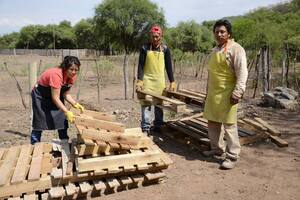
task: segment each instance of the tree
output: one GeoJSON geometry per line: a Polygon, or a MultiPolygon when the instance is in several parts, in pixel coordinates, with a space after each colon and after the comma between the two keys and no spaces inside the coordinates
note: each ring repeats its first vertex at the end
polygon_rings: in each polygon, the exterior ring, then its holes
{"type": "Polygon", "coordinates": [[[94,21],[99,33],[102,33],[106,39],[104,39],[110,43],[115,43],[121,47],[122,47],[125,53],[124,58],[123,67],[125,94],[125,99],[129,98],[127,89],[128,83],[128,58],[130,53],[137,50],[138,48],[147,38],[146,36],[151,25],[156,24],[165,25],[165,21],[164,16],[162,10],[158,8],[156,4],[151,2],[148,0],[104,0],[101,4],[96,7],[94,21]]]}
{"type": "Polygon", "coordinates": [[[10,49],[15,48],[19,38],[19,33],[15,32],[12,33],[3,35],[4,36],[0,37],[0,49],[10,49]]]}
{"type": "Polygon", "coordinates": [[[74,27],[74,30],[76,38],[76,42],[77,48],[93,49],[97,46],[94,45],[95,35],[93,31],[93,25],[91,21],[89,20],[83,19],[77,23],[74,27]]]}

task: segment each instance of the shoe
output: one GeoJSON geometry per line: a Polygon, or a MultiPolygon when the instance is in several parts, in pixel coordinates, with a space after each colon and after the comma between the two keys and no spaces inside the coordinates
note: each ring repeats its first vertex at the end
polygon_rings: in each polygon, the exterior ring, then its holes
{"type": "Polygon", "coordinates": [[[229,159],[228,158],[226,159],[222,162],[221,167],[223,169],[233,169],[237,163],[237,160],[229,159]]]}

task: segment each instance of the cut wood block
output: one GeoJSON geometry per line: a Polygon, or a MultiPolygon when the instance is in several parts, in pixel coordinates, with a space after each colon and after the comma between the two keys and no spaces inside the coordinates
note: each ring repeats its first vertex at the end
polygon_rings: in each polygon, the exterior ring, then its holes
{"type": "Polygon", "coordinates": [[[86,182],[79,183],[80,192],[83,193],[87,193],[91,191],[92,189],[92,187],[88,182],[84,181],[86,182]]]}
{"type": "Polygon", "coordinates": [[[24,200],[37,200],[38,199],[38,195],[34,194],[27,194],[29,195],[24,195],[24,200]]]}
{"type": "Polygon", "coordinates": [[[62,170],[63,169],[53,168],[51,174],[51,176],[55,179],[61,179],[63,177],[62,170]]]}
{"type": "Polygon", "coordinates": [[[99,172],[105,170],[109,170],[113,169],[114,170],[124,166],[125,165],[127,166],[151,163],[156,162],[161,162],[161,157],[162,153],[159,151],[154,151],[150,153],[143,152],[131,154],[118,155],[101,157],[95,158],[86,159],[78,160],[78,168],[79,172],[91,171],[95,171],[99,172]]]}
{"type": "Polygon", "coordinates": [[[265,121],[260,118],[256,117],[254,119],[269,130],[267,131],[269,132],[273,135],[275,136],[279,136],[281,135],[279,131],[280,130],[278,130],[265,121]]]}
{"type": "Polygon", "coordinates": [[[126,176],[123,176],[119,178],[121,185],[127,185],[133,183],[133,181],[130,177],[126,176]]]}
{"type": "Polygon", "coordinates": [[[74,185],[76,184],[70,183],[66,186],[65,187],[66,195],[68,196],[72,196],[78,192],[77,189],[78,188],[74,185]]]}
{"type": "Polygon", "coordinates": [[[62,187],[53,187],[49,190],[48,194],[49,193],[50,198],[61,198],[65,196],[66,196],[65,189],[62,187]]]}
{"type": "Polygon", "coordinates": [[[50,198],[49,197],[49,193],[44,193],[42,194],[41,195],[41,200],[49,200],[50,198]]]}
{"type": "Polygon", "coordinates": [[[106,188],[106,184],[101,180],[94,180],[93,182],[95,189],[95,190],[100,191],[101,190],[105,190],[106,188]]]}
{"type": "Polygon", "coordinates": [[[120,185],[119,181],[115,178],[107,178],[106,180],[107,186],[108,188],[113,189],[119,186],[120,186],[120,185]]]}
{"type": "Polygon", "coordinates": [[[167,176],[166,175],[166,174],[162,172],[156,172],[154,173],[145,173],[146,180],[149,180],[147,181],[152,180],[159,179],[167,176]]]}
{"type": "Polygon", "coordinates": [[[20,198],[22,197],[11,197],[13,198],[8,198],[8,200],[24,200],[20,198]]]}
{"type": "Polygon", "coordinates": [[[133,181],[133,183],[131,185],[134,187],[138,187],[142,186],[143,183],[145,178],[144,175],[138,174],[134,175],[131,175],[131,177],[133,181]]]}
{"type": "Polygon", "coordinates": [[[77,125],[81,125],[89,127],[92,127],[96,129],[119,132],[124,132],[125,128],[124,124],[119,123],[115,122],[106,121],[102,120],[92,119],[80,117],[75,117],[75,124],[77,125]]]}
{"type": "Polygon", "coordinates": [[[20,155],[18,159],[14,173],[10,182],[12,184],[20,183],[21,182],[25,180],[29,168],[29,164],[31,160],[31,155],[33,150],[33,146],[31,145],[23,145],[22,147],[21,145],[21,150],[20,155]]]}

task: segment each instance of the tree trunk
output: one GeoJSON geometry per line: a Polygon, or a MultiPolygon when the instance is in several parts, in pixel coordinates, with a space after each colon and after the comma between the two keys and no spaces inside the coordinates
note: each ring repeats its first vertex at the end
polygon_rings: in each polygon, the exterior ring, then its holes
{"type": "Polygon", "coordinates": [[[200,55],[202,56],[199,56],[197,64],[198,64],[198,69],[197,67],[195,77],[197,78],[199,74],[201,67],[201,65],[204,55],[200,55]]]}
{"type": "Polygon", "coordinates": [[[125,51],[123,66],[124,83],[124,87],[125,99],[126,101],[128,98],[128,87],[129,83],[128,76],[128,64],[129,54],[126,52],[125,51]]]}
{"type": "Polygon", "coordinates": [[[289,77],[289,67],[290,61],[289,63],[290,59],[289,52],[289,47],[287,43],[286,45],[286,74],[285,72],[286,85],[289,89],[290,86],[289,81],[288,77],[289,79],[288,75],[289,77]]]}
{"type": "Polygon", "coordinates": [[[135,89],[136,75],[136,57],[134,58],[133,69],[133,83],[132,90],[133,88],[132,93],[132,99],[134,99],[135,93],[135,89]]]}
{"type": "Polygon", "coordinates": [[[254,83],[254,89],[252,98],[255,98],[257,89],[258,88],[259,74],[259,70],[261,55],[261,51],[259,51],[259,53],[257,55],[255,66],[256,77],[254,83]]]}
{"type": "Polygon", "coordinates": [[[281,80],[281,84],[283,87],[286,86],[285,76],[286,66],[286,61],[287,57],[286,55],[286,51],[284,48],[283,53],[282,67],[281,80]]]}
{"type": "Polygon", "coordinates": [[[268,90],[268,74],[267,57],[267,48],[269,47],[265,46],[261,48],[261,67],[262,71],[263,85],[263,92],[269,91],[268,90]]]}

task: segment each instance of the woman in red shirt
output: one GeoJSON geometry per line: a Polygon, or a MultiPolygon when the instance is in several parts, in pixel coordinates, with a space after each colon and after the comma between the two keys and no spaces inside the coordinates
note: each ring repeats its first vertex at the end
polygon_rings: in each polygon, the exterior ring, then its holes
{"type": "Polygon", "coordinates": [[[68,121],[72,123],[74,122],[74,114],[66,108],[64,104],[64,100],[70,103],[74,108],[79,109],[82,113],[84,109],[83,106],[78,103],[74,100],[70,94],[70,89],[76,80],[76,76],[80,68],[80,62],[78,58],[73,56],[66,56],[60,66],[53,68],[47,69],[40,77],[36,85],[33,89],[31,94],[32,98],[33,117],[31,137],[31,144],[38,142],[40,142],[42,130],[58,130],[60,140],[61,139],[68,139],[67,131],[68,127],[68,121]]]}

